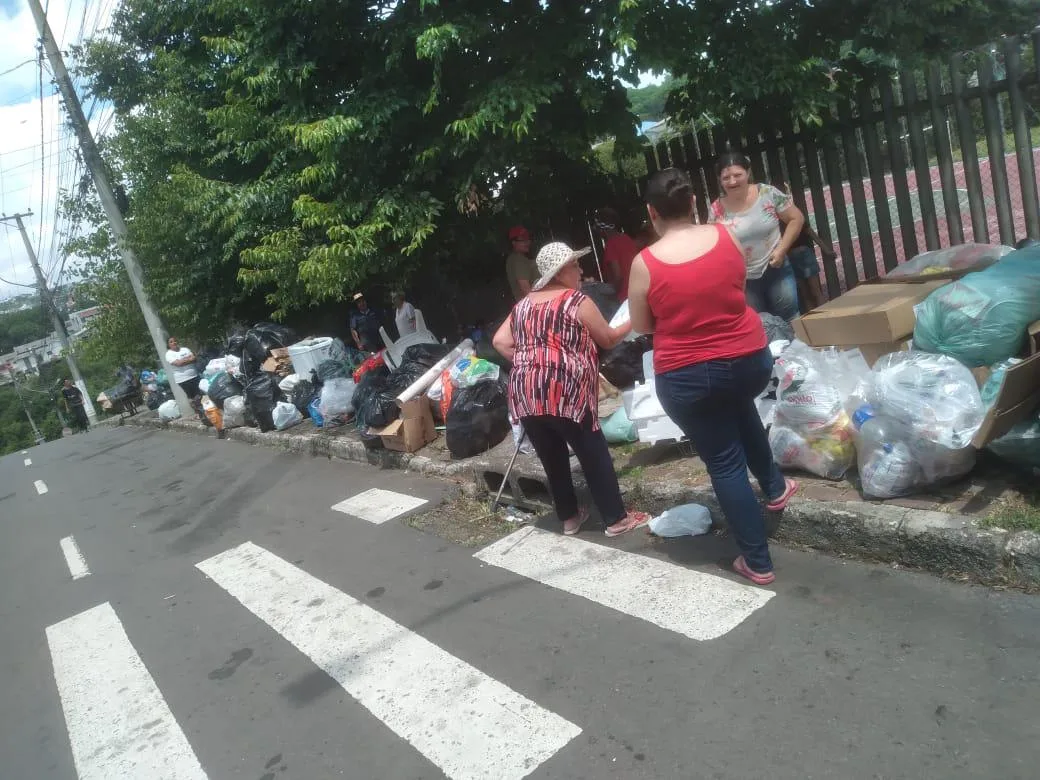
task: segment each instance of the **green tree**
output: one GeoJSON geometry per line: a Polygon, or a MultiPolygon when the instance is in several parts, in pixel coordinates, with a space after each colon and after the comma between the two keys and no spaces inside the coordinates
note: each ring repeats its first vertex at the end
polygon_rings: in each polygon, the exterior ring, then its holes
{"type": "Polygon", "coordinates": [[[634,73],[615,64],[623,13],[617,2],[544,3],[528,0],[489,7],[478,0],[369,3],[202,0],[129,0],[115,17],[113,39],[94,43],[86,51],[86,69],[97,95],[115,104],[120,129],[108,148],[127,178],[132,241],[166,295],[160,303],[173,319],[228,314],[217,302],[259,293],[277,316],[345,297],[364,280],[403,280],[450,260],[456,273],[487,265],[491,237],[517,215],[532,223],[575,208],[573,203],[610,185],[591,155],[594,139],[615,136],[634,144],[634,124],[619,77],[634,79],[634,73]]]}
{"type": "Polygon", "coordinates": [[[17,346],[44,338],[52,331],[50,320],[37,299],[32,307],[22,310],[0,314],[0,354],[9,353],[17,346]]]}
{"type": "Polygon", "coordinates": [[[639,42],[634,57],[642,68],[666,71],[683,81],[669,98],[669,114],[687,120],[706,112],[735,120],[747,115],[772,117],[792,115],[809,122],[818,122],[836,93],[850,92],[861,79],[874,80],[897,65],[912,66],[930,58],[979,46],[1004,34],[1025,31],[1036,25],[1040,4],[1037,0],[831,0],[812,2],[762,2],[758,0],[630,0],[633,41],[639,42]]]}

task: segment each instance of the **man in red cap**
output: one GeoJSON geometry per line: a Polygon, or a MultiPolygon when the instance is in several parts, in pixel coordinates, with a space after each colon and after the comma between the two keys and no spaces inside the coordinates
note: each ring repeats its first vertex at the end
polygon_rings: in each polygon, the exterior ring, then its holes
{"type": "Polygon", "coordinates": [[[527,229],[521,226],[517,226],[510,229],[508,235],[511,245],[511,251],[506,261],[506,271],[511,291],[516,301],[522,300],[530,291],[533,284],[540,276],[533,258],[530,257],[531,240],[527,229]]]}

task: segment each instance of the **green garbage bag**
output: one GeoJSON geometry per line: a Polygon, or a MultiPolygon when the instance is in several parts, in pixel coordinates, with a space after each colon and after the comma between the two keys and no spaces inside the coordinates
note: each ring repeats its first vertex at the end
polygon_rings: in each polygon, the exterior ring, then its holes
{"type": "Polygon", "coordinates": [[[921,351],[949,355],[969,367],[991,366],[1015,356],[1022,348],[1028,326],[1040,318],[1040,246],[1013,252],[989,267],[938,289],[915,308],[914,346],[921,351]]]}
{"type": "Polygon", "coordinates": [[[1030,418],[1016,425],[1004,436],[992,442],[989,446],[989,450],[1005,461],[1024,468],[1040,470],[1040,410],[1030,418]]]}
{"type": "Polygon", "coordinates": [[[638,437],[635,424],[630,421],[624,408],[620,408],[611,416],[600,421],[601,428],[608,443],[613,444],[629,443],[637,441],[638,437]]]}

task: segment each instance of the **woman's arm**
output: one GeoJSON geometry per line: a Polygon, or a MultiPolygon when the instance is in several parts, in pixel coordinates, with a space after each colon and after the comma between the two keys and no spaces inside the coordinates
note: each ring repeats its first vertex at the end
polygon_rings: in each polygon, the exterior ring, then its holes
{"type": "Polygon", "coordinates": [[[784,227],[780,241],[773,253],[769,263],[773,268],[782,266],[790,250],[798,238],[805,224],[805,217],[801,210],[792,202],[787,207],[777,211],[777,215],[784,227]]]}
{"type": "Polygon", "coordinates": [[[603,316],[594,302],[587,298],[578,306],[578,317],[581,323],[588,329],[593,341],[600,347],[604,349],[609,349],[617,345],[631,331],[631,323],[626,323],[620,326],[612,328],[603,316]]]}
{"type": "Polygon", "coordinates": [[[495,334],[492,340],[493,347],[505,358],[512,363],[515,353],[515,342],[512,331],[512,313],[503,322],[495,334]]]}
{"type": "Polygon", "coordinates": [[[634,261],[630,273],[628,302],[630,311],[630,320],[632,329],[641,334],[650,334],[654,332],[655,328],[653,316],[648,303],[648,294],[650,282],[649,272],[644,261],[641,256],[637,256],[634,261]]]}

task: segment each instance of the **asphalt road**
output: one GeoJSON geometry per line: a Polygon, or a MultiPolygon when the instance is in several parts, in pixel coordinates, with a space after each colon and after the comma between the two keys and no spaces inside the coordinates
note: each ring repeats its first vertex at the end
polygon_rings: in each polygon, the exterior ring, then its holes
{"type": "Polygon", "coordinates": [[[0,777],[21,780],[142,778],[278,780],[456,778],[1036,778],[1040,612],[1036,598],[955,584],[923,575],[777,549],[778,582],[768,590],[745,587],[717,563],[730,555],[725,539],[688,539],[650,545],[643,534],[609,541],[593,529],[572,540],[529,527],[483,551],[464,549],[393,519],[374,522],[408,506],[330,509],[376,487],[394,500],[439,502],[448,486],[402,473],[296,456],[176,433],[114,429],[74,437],[0,459],[0,777]]]}

